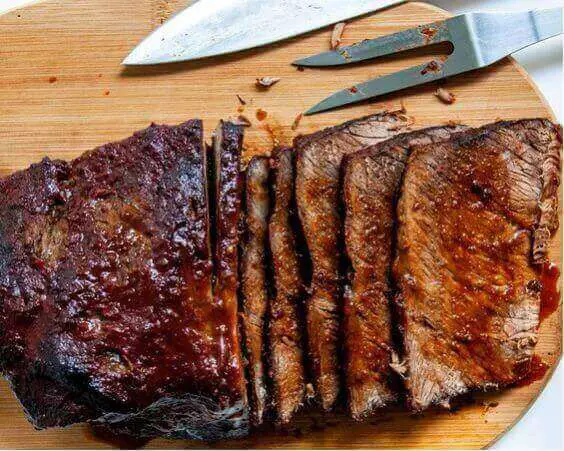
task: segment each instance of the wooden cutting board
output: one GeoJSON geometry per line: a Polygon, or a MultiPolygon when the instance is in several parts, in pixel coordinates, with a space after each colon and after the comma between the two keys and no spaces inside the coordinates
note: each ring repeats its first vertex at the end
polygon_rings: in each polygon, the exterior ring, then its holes
{"type": "MultiPolygon", "coordinates": [[[[218,119],[245,114],[254,125],[247,131],[245,156],[268,152],[274,144],[289,144],[296,134],[309,132],[366,114],[405,107],[418,128],[454,121],[476,126],[501,118],[554,117],[525,72],[509,58],[486,70],[449,79],[445,87],[457,96],[454,105],[443,105],[433,94],[437,86],[420,87],[382,98],[375,102],[303,119],[295,130],[291,129],[297,115],[335,90],[429,60],[433,52],[412,52],[353,67],[299,71],[288,63],[300,57],[328,49],[330,30],[326,29],[268,47],[204,61],[149,68],[122,68],[119,61],[149,32],[187,2],[158,0],[117,1],[113,0],[51,0],[0,16],[0,177],[27,166],[45,156],[70,159],[95,146],[130,135],[135,130],[146,127],[151,121],[174,124],[196,116],[204,119],[208,137],[218,119]],[[268,91],[258,91],[254,85],[256,77],[277,76],[283,79],[268,91]],[[256,119],[259,108],[267,113],[265,120],[256,119]],[[247,101],[242,106],[236,95],[247,101]]],[[[240,448],[287,448],[388,447],[479,448],[492,443],[524,414],[546,383],[561,354],[561,307],[542,323],[537,353],[550,368],[543,378],[527,386],[510,389],[498,394],[476,395],[473,402],[454,412],[428,412],[415,418],[399,408],[383,412],[361,425],[336,414],[323,416],[314,412],[301,415],[287,431],[260,431],[245,440],[216,444],[221,447],[240,448]]],[[[0,383],[0,448],[78,448],[109,447],[113,444],[95,437],[84,424],[61,430],[34,431],[4,381],[0,383]]],[[[422,3],[409,3],[352,22],[345,28],[344,45],[447,17],[446,12],[422,3]]],[[[148,447],[203,447],[199,442],[158,440],[151,442],[148,447]]],[[[552,260],[561,262],[561,231],[552,245],[552,260]]]]}

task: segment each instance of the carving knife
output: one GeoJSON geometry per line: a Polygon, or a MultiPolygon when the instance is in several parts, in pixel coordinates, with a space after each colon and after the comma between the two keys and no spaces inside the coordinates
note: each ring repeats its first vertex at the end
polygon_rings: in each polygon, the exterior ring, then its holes
{"type": "Polygon", "coordinates": [[[235,52],[261,46],[279,41],[404,2],[404,0],[239,0],[199,0],[173,17],[143,40],[123,61],[123,65],[147,65],[192,60],[235,52]]]}

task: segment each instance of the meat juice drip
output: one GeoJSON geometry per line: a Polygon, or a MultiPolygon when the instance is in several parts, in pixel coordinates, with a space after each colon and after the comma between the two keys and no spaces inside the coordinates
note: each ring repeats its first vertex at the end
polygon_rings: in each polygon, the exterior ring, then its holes
{"type": "Polygon", "coordinates": [[[540,275],[542,285],[541,298],[540,315],[539,319],[541,322],[557,310],[560,299],[560,293],[558,287],[558,281],[560,276],[560,272],[558,266],[551,263],[547,263],[542,268],[540,275]]]}
{"type": "Polygon", "coordinates": [[[529,365],[529,369],[525,376],[521,379],[515,383],[515,386],[520,387],[529,385],[536,381],[543,379],[549,367],[539,356],[535,354],[532,357],[529,365]]]}

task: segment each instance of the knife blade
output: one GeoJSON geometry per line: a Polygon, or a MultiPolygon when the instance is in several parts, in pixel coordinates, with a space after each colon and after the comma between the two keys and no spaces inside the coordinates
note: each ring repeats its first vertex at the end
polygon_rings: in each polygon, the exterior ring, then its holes
{"type": "Polygon", "coordinates": [[[143,40],[123,61],[123,65],[148,65],[191,60],[220,55],[244,50],[276,42],[371,12],[401,3],[406,0],[358,0],[352,1],[332,0],[200,0],[173,17],[143,40]]]}

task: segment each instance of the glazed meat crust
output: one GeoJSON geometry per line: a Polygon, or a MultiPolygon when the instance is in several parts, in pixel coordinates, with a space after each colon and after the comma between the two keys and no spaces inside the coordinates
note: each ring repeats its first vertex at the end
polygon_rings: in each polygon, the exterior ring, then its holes
{"type": "Polygon", "coordinates": [[[209,439],[242,435],[247,432],[242,372],[234,322],[237,307],[213,301],[205,154],[200,121],[191,121],[176,127],[154,125],[123,141],[102,146],[69,163],[47,159],[0,182],[0,366],[36,427],[61,426],[84,420],[97,421],[119,431],[145,437],[160,435],[209,439]]]}

